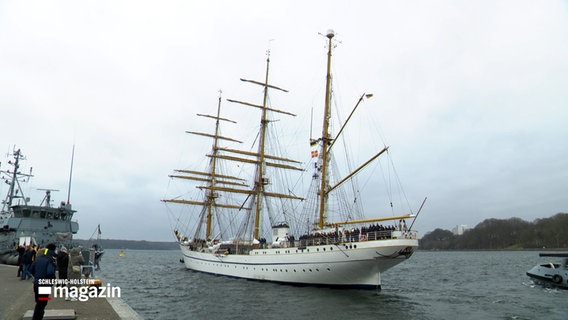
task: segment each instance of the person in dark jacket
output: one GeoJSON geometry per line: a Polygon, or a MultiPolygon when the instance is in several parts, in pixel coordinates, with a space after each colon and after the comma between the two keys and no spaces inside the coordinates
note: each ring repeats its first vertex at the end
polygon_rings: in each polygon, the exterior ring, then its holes
{"type": "Polygon", "coordinates": [[[25,280],[29,278],[30,277],[29,268],[33,262],[33,258],[34,254],[33,249],[29,246],[27,246],[25,252],[22,257],[22,267],[21,280],[25,280]]]}
{"type": "Polygon", "coordinates": [[[24,252],[25,254],[25,249],[23,246],[19,245],[17,249],[18,255],[18,268],[17,277],[21,277],[22,267],[22,259],[24,252]]]}
{"type": "Polygon", "coordinates": [[[56,267],[55,263],[56,257],[55,251],[56,245],[50,242],[45,249],[40,249],[37,254],[36,259],[31,266],[29,271],[33,276],[34,280],[33,283],[34,294],[36,303],[32,319],[37,320],[42,319],[49,299],[49,295],[43,294],[39,294],[40,280],[55,279],[56,277],[56,267]]]}
{"type": "Polygon", "coordinates": [[[57,268],[59,273],[58,276],[59,279],[67,279],[68,277],[68,270],[69,258],[68,251],[66,247],[62,247],[59,251],[57,255],[57,268]]]}

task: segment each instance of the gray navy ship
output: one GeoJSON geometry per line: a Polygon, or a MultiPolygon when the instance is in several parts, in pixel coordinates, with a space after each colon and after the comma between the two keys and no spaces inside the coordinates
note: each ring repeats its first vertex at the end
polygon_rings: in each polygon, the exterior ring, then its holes
{"type": "Polygon", "coordinates": [[[67,202],[63,201],[57,207],[52,205],[51,195],[52,189],[40,189],[45,191],[45,196],[39,205],[32,205],[29,198],[24,194],[22,186],[33,177],[31,167],[28,173],[22,173],[20,166],[25,157],[18,148],[10,155],[13,160],[9,160],[5,169],[0,167],[0,176],[5,183],[9,185],[8,192],[2,203],[2,208],[0,212],[0,264],[18,264],[18,254],[16,250],[19,245],[24,246],[28,245],[41,247],[53,242],[59,246],[63,245],[70,246],[73,235],[77,233],[79,226],[77,222],[72,220],[75,212],[69,201],[69,194],[67,202]]]}

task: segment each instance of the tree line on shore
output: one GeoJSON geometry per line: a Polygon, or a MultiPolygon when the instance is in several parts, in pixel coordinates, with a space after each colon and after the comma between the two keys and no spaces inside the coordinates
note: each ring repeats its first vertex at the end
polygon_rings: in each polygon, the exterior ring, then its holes
{"type": "MultiPolygon", "coordinates": [[[[138,240],[127,240],[105,239],[101,239],[98,243],[102,248],[107,249],[120,249],[155,250],[174,250],[180,248],[176,242],[166,242],[138,240]]],[[[92,240],[73,239],[73,241],[75,244],[83,246],[84,248],[88,248],[92,246],[93,242],[92,240]]]]}
{"type": "Polygon", "coordinates": [[[500,250],[507,249],[511,250],[518,249],[564,249],[568,248],[568,213],[559,213],[551,217],[540,219],[530,222],[515,217],[507,219],[487,219],[482,222],[472,229],[467,230],[461,235],[454,235],[451,231],[438,228],[424,235],[420,241],[420,249],[427,250],[500,250]]]}

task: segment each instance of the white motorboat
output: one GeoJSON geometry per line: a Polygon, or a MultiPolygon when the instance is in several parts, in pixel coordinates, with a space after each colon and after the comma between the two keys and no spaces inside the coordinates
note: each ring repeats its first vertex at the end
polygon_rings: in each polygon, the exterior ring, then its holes
{"type": "Polygon", "coordinates": [[[541,283],[547,284],[551,284],[555,286],[568,289],[568,253],[540,253],[539,257],[555,257],[564,258],[561,263],[554,263],[550,262],[542,264],[537,265],[525,273],[533,279],[541,283]]]}

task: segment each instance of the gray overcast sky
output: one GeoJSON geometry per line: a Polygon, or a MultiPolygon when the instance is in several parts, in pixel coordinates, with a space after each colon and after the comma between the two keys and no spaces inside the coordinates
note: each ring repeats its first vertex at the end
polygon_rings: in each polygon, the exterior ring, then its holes
{"type": "MultiPolygon", "coordinates": [[[[80,225],[79,238],[88,238],[100,222],[104,238],[147,240],[173,240],[166,208],[160,201],[168,192],[170,171],[198,161],[207,151],[183,131],[204,130],[195,113],[214,113],[220,88],[225,98],[249,99],[239,78],[263,80],[265,51],[271,49],[271,79],[274,84],[291,90],[287,95],[275,95],[272,103],[298,115],[288,138],[299,139],[297,155],[309,161],[307,142],[311,109],[320,110],[323,103],[325,56],[324,40],[318,33],[334,28],[339,42],[334,55],[335,94],[339,103],[349,110],[364,91],[375,94],[364,106],[372,111],[385,141],[391,148],[390,153],[413,211],[427,195],[428,201],[415,226],[422,234],[438,227],[450,229],[459,224],[474,226],[485,219],[519,217],[529,221],[568,211],[568,124],[568,3],[564,1],[231,1],[4,1],[0,2],[0,152],[7,154],[15,144],[26,154],[35,174],[28,194],[38,203],[43,195],[36,188],[59,188],[53,199],[65,200],[72,145],[76,146],[72,199],[80,225]]],[[[226,108],[227,116],[239,120],[239,115],[226,108]]],[[[8,186],[2,185],[0,190],[4,196],[8,186]]]]}

